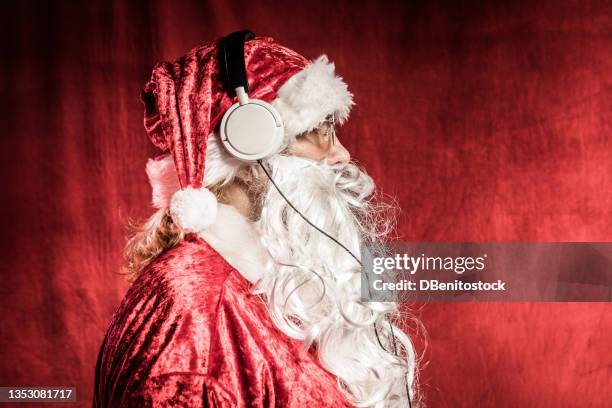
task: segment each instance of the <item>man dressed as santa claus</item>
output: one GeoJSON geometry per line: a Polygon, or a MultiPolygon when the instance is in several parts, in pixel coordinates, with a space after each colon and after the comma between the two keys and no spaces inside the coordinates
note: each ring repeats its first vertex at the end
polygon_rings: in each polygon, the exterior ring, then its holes
{"type": "Polygon", "coordinates": [[[382,240],[393,224],[387,207],[373,200],[374,184],[370,177],[350,161],[350,155],[337,136],[335,127],[345,121],[353,104],[352,95],[325,55],[311,61],[270,39],[242,31],[194,49],[174,62],[157,63],[141,97],[145,105],[145,127],[150,140],[164,152],[146,164],[157,212],[133,233],[126,248],[126,266],[134,282],[115,314],[102,345],[96,369],[94,407],[336,407],[345,406],[406,407],[415,404],[415,354],[409,338],[397,325],[399,314],[396,303],[364,302],[361,297],[360,246],[382,240]]]}

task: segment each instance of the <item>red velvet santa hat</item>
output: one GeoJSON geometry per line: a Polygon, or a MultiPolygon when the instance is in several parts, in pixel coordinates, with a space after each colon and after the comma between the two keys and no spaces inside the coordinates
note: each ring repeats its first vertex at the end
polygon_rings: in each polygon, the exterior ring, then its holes
{"type": "MultiPolygon", "coordinates": [[[[156,65],[141,97],[145,105],[144,126],[153,144],[169,154],[148,161],[147,171],[153,190],[153,205],[157,208],[169,208],[174,222],[187,232],[199,232],[215,222],[217,203],[215,196],[205,187],[223,180],[242,164],[225,152],[215,132],[224,113],[235,101],[228,94],[224,86],[219,65],[219,39],[196,48],[173,62],[161,62],[156,65]]],[[[271,103],[282,117],[285,131],[284,147],[298,135],[313,129],[329,114],[334,114],[337,123],[343,123],[348,117],[353,102],[352,96],[343,80],[335,74],[335,66],[323,55],[312,61],[266,37],[258,37],[245,43],[245,62],[249,85],[249,96],[271,103]]]]}

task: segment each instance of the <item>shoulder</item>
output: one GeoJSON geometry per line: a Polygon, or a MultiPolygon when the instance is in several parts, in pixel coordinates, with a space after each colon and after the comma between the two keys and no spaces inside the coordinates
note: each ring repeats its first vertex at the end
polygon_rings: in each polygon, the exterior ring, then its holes
{"type": "Polygon", "coordinates": [[[207,371],[211,341],[215,336],[218,309],[223,302],[226,284],[236,272],[230,265],[201,238],[188,237],[175,247],[166,251],[153,261],[134,282],[117,310],[109,327],[100,352],[96,373],[97,390],[110,406],[122,406],[121,401],[128,395],[142,389],[147,380],[164,373],[180,372],[198,375],[207,371]],[[115,394],[115,390],[124,390],[115,394]]]}
{"type": "Polygon", "coordinates": [[[176,246],[166,251],[159,256],[146,268],[135,282],[133,286],[137,288],[163,286],[166,290],[164,294],[170,296],[179,294],[181,298],[190,297],[196,297],[203,300],[203,295],[212,296],[218,295],[222,290],[229,276],[235,272],[233,267],[203,239],[195,235],[190,234],[176,246]]]}
{"type": "Polygon", "coordinates": [[[194,235],[189,235],[177,245],[158,256],[152,263],[147,266],[129,289],[118,311],[132,315],[147,308],[147,305],[156,305],[157,317],[167,319],[166,315],[171,314],[177,319],[185,320],[192,325],[205,325],[210,327],[215,321],[216,311],[223,297],[225,285],[235,271],[205,240],[194,235]]]}

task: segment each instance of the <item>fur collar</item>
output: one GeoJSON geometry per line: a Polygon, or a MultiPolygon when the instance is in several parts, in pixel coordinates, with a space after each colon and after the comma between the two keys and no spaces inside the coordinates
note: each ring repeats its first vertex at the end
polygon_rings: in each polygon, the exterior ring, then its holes
{"type": "Polygon", "coordinates": [[[235,268],[251,283],[255,283],[262,278],[265,271],[266,263],[270,258],[261,243],[255,224],[249,221],[232,206],[219,203],[217,216],[215,223],[198,234],[226,260],[229,264],[235,268]]]}

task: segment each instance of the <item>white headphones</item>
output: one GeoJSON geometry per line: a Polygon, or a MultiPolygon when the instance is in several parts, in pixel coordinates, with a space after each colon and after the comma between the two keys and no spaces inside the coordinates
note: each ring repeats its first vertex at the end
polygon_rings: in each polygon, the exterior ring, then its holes
{"type": "Polygon", "coordinates": [[[254,33],[248,30],[243,30],[231,34],[221,40],[220,55],[221,68],[225,73],[228,89],[237,96],[238,102],[232,105],[223,116],[220,126],[220,134],[223,145],[231,155],[244,161],[254,161],[266,158],[276,153],[282,146],[284,135],[284,128],[280,115],[273,106],[264,101],[256,99],[248,99],[248,83],[244,55],[244,43],[255,37],[254,33]]]}

